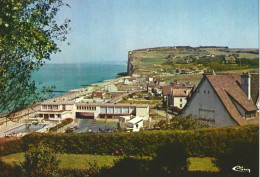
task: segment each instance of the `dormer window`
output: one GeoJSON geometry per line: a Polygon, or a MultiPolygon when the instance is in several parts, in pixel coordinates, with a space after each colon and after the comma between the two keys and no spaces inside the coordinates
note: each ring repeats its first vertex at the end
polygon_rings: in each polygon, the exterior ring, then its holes
{"type": "Polygon", "coordinates": [[[245,114],[245,118],[255,118],[256,116],[256,111],[246,111],[245,114]]]}

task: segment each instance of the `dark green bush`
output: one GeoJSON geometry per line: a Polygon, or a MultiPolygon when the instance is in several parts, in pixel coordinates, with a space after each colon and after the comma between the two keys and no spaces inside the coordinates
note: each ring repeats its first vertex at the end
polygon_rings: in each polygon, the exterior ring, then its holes
{"type": "Polygon", "coordinates": [[[110,155],[116,151],[122,150],[127,155],[145,155],[145,156],[154,154],[158,148],[163,146],[168,142],[178,142],[183,144],[189,156],[202,156],[213,157],[220,153],[223,153],[229,150],[236,142],[253,143],[258,143],[259,135],[258,126],[245,126],[241,127],[211,128],[204,129],[183,131],[171,130],[158,130],[135,133],[120,132],[114,133],[82,133],[78,134],[74,133],[60,134],[39,134],[35,133],[27,135],[20,140],[5,144],[5,143],[0,144],[4,148],[0,153],[1,155],[5,155],[28,150],[30,144],[37,144],[41,143],[47,145],[56,151],[61,153],[84,154],[108,154],[110,155]]]}
{"type": "Polygon", "coordinates": [[[216,159],[216,165],[220,168],[221,172],[229,174],[234,174],[241,173],[241,172],[237,172],[232,170],[233,167],[237,166],[241,166],[245,169],[250,169],[250,173],[248,172],[243,172],[245,174],[250,175],[248,174],[253,174],[258,175],[259,173],[259,146],[258,142],[235,142],[232,147],[231,145],[227,151],[217,154],[216,159]]]}
{"type": "Polygon", "coordinates": [[[22,176],[21,172],[21,168],[17,165],[13,164],[8,164],[4,162],[0,159],[0,177],[18,177],[22,176]]]}
{"type": "Polygon", "coordinates": [[[161,176],[159,175],[168,176],[181,176],[183,172],[187,171],[188,166],[187,162],[188,156],[184,145],[178,142],[174,142],[172,143],[170,142],[165,145],[161,147],[159,147],[155,153],[156,155],[153,160],[150,168],[150,172],[152,172],[152,174],[158,174],[155,176],[161,176]]]}
{"type": "Polygon", "coordinates": [[[149,159],[145,159],[132,157],[125,157],[116,161],[114,166],[111,168],[102,169],[101,172],[100,176],[103,177],[140,177],[149,176],[148,173],[150,161],[149,159]]]}
{"type": "Polygon", "coordinates": [[[13,140],[2,142],[0,142],[0,156],[6,155],[14,153],[23,152],[26,150],[23,146],[23,141],[20,139],[15,139],[17,140],[13,140]]]}

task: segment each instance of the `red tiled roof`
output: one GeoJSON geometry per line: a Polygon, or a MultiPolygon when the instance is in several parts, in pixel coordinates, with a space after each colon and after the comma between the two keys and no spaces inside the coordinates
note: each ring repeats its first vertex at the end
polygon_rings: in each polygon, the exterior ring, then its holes
{"type": "Polygon", "coordinates": [[[92,92],[91,98],[92,97],[101,97],[99,98],[103,97],[103,93],[101,92],[92,92]]]}
{"type": "Polygon", "coordinates": [[[187,89],[179,88],[178,89],[174,88],[173,87],[172,93],[174,97],[188,97],[188,95],[186,93],[187,89]]]}
{"type": "Polygon", "coordinates": [[[171,88],[173,88],[173,86],[164,86],[163,89],[163,95],[166,96],[170,94],[171,92],[171,88]]]}
{"type": "Polygon", "coordinates": [[[231,116],[239,125],[243,125],[247,124],[247,122],[241,115],[238,111],[233,102],[232,99],[235,101],[246,110],[249,111],[256,111],[257,107],[255,106],[251,100],[249,100],[238,84],[235,80],[233,76],[229,75],[205,75],[206,78],[209,82],[224,105],[231,116]]]}

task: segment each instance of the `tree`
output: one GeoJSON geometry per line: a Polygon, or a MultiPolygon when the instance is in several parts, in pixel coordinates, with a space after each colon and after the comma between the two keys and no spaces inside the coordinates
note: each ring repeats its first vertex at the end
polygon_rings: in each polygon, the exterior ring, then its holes
{"type": "Polygon", "coordinates": [[[46,60],[50,60],[52,54],[59,52],[58,41],[66,41],[66,35],[70,29],[69,24],[71,20],[65,19],[63,24],[58,24],[55,19],[58,11],[63,7],[70,6],[59,0],[0,0],[0,7],[1,11],[0,16],[0,113],[8,112],[10,114],[19,110],[40,99],[40,95],[36,90],[36,86],[35,81],[32,81],[31,77],[33,72],[38,69],[44,64],[46,60]]]}
{"type": "Polygon", "coordinates": [[[58,168],[60,161],[57,157],[53,150],[43,145],[39,145],[38,147],[31,147],[25,154],[25,160],[21,165],[22,171],[24,176],[29,177],[46,177],[46,176],[50,177],[54,177],[58,176],[58,168]]]}

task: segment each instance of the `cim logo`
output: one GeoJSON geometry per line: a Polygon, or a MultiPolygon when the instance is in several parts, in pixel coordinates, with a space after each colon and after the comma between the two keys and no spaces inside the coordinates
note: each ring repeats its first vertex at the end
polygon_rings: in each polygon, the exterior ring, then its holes
{"type": "Polygon", "coordinates": [[[246,172],[250,173],[250,169],[246,169],[242,166],[236,166],[231,169],[238,172],[246,172]]]}

